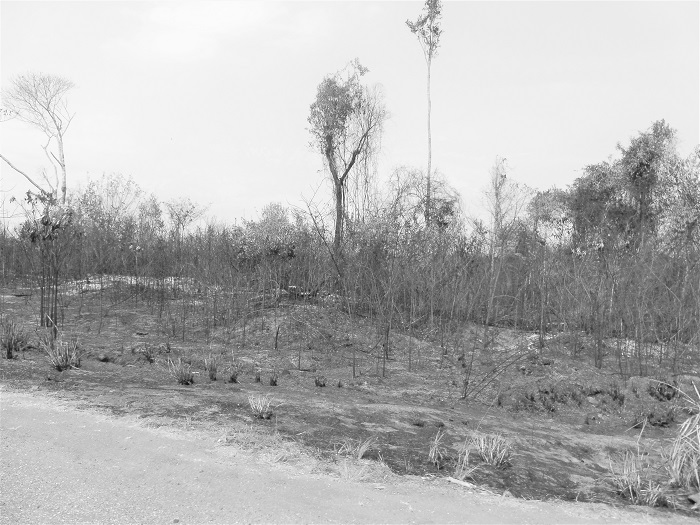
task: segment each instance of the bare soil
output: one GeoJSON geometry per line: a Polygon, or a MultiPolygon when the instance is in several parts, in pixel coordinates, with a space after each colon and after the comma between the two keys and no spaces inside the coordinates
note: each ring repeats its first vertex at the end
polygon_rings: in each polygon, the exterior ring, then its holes
{"type": "MultiPolygon", "coordinates": [[[[495,468],[482,463],[468,480],[482,493],[526,499],[605,503],[617,507],[628,504],[613,492],[607,465],[625,450],[642,447],[659,466],[661,449],[667,445],[684,413],[680,400],[662,401],[650,395],[648,378],[616,379],[615,368],[595,370],[585,357],[572,357],[565,337],[553,337],[544,349],[530,354],[490,383],[476,400],[460,400],[464,364],[453,349],[446,353],[430,332],[415,338],[396,330],[391,336],[390,360],[377,359],[377,335],[368,319],[350,317],[334,308],[290,302],[266,310],[233,331],[214,326],[199,327],[190,319],[183,341],[179,316],[162,314],[155,305],[139,300],[113,301],[108,309],[99,292],[89,292],[65,305],[64,337],[78,336],[85,352],[80,368],[57,373],[36,347],[11,360],[0,359],[0,381],[6,391],[24,391],[72,401],[79,408],[104,411],[114,416],[142,419],[148,426],[204,432],[222,443],[272,457],[275,464],[285,465],[300,454],[314,460],[313,473],[359,481],[395,483],[397,476],[433,483],[452,474],[459,448],[474,431],[502,435],[513,444],[514,456],[509,467],[495,468]],[[338,450],[349,438],[357,442],[370,438],[376,441],[361,462],[350,463],[338,450]],[[272,396],[274,411],[269,421],[253,418],[247,401],[250,394],[272,396]],[[196,377],[192,385],[178,385],[168,370],[168,363],[182,359],[191,364],[196,377]],[[445,432],[446,457],[439,470],[428,458],[430,444],[438,431],[445,432]],[[218,359],[217,381],[210,381],[203,362],[211,357],[218,359]],[[640,438],[639,415],[658,415],[657,425],[646,424],[640,438]],[[237,384],[228,382],[233,362],[240,368],[237,384]],[[269,377],[276,373],[278,386],[270,386],[269,377]],[[325,378],[325,388],[314,384],[321,375],[325,378]]],[[[501,357],[531,346],[531,333],[500,329],[494,344],[477,354],[472,375],[476,379],[487,376],[501,357]]],[[[3,313],[21,321],[30,332],[36,324],[37,298],[19,297],[17,290],[5,290],[2,300],[3,313]]],[[[650,511],[656,519],[693,514],[683,492],[670,490],[669,507],[650,511]]],[[[699,375],[697,362],[685,362],[686,382],[699,375]]],[[[482,328],[464,327],[465,340],[482,328]]]]}

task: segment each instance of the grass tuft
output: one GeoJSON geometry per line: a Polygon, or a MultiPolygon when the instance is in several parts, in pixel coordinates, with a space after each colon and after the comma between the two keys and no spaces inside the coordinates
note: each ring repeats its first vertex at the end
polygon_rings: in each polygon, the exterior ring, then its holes
{"type": "Polygon", "coordinates": [[[446,457],[446,449],[443,444],[445,433],[440,429],[435,436],[431,442],[429,453],[429,460],[438,470],[441,468],[446,457]]]}
{"type": "Polygon", "coordinates": [[[254,417],[261,419],[269,419],[273,416],[272,400],[269,396],[263,395],[251,394],[248,398],[249,404],[254,417]]]}
{"type": "Polygon", "coordinates": [[[69,341],[65,341],[60,337],[54,337],[52,331],[48,330],[40,336],[39,343],[40,348],[45,352],[52,367],[59,371],[75,368],[80,368],[81,364],[81,359],[83,352],[81,347],[77,338],[73,338],[69,341]]]}
{"type": "Polygon", "coordinates": [[[209,358],[205,358],[205,368],[211,381],[217,381],[217,370],[218,364],[216,358],[210,355],[209,358]]]}
{"type": "Polygon", "coordinates": [[[350,438],[346,438],[342,443],[338,444],[336,450],[336,454],[354,458],[358,460],[362,459],[373,447],[377,441],[377,436],[372,436],[364,440],[354,440],[350,438]]]}
{"type": "Polygon", "coordinates": [[[25,349],[28,345],[28,336],[17,324],[13,319],[8,319],[3,323],[2,330],[0,333],[0,351],[2,352],[6,359],[13,359],[15,354],[25,349]]]}
{"type": "Polygon", "coordinates": [[[670,477],[672,485],[695,490],[700,489],[700,393],[697,386],[693,384],[697,400],[683,394],[691,403],[694,413],[681,424],[677,435],[672,444],[670,452],[666,458],[667,462],[666,467],[670,477]]]}
{"type": "Polygon", "coordinates": [[[652,480],[651,473],[651,466],[648,460],[638,449],[636,453],[627,450],[621,462],[616,465],[609,458],[609,467],[612,483],[617,493],[634,504],[653,507],[666,505],[666,499],[659,483],[652,480]]]}
{"type": "Polygon", "coordinates": [[[177,364],[169,359],[168,362],[168,367],[170,374],[174,377],[178,384],[185,385],[189,385],[194,383],[194,375],[191,369],[191,365],[183,362],[182,358],[178,358],[177,364]]]}
{"type": "Polygon", "coordinates": [[[511,464],[512,456],[512,444],[499,434],[494,435],[477,432],[473,434],[469,440],[469,445],[486,464],[498,467],[504,467],[511,464]]]}

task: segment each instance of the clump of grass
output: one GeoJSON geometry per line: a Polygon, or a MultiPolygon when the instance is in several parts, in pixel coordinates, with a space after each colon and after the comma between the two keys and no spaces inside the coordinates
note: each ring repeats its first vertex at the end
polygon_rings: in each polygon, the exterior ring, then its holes
{"type": "Polygon", "coordinates": [[[442,466],[446,456],[446,449],[443,444],[445,433],[440,429],[435,436],[431,442],[429,452],[429,461],[439,470],[442,466]]]}
{"type": "Polygon", "coordinates": [[[377,436],[372,436],[364,440],[354,440],[350,438],[346,438],[343,442],[339,444],[336,450],[336,454],[351,457],[360,460],[373,448],[377,441],[377,436]]]}
{"type": "Polygon", "coordinates": [[[55,337],[50,330],[43,333],[39,340],[39,346],[45,352],[52,367],[59,371],[75,368],[80,368],[81,364],[81,359],[83,352],[81,347],[77,338],[73,338],[65,342],[60,336],[55,337]]]}
{"type": "Polygon", "coordinates": [[[261,378],[262,370],[258,367],[257,366],[254,370],[254,375],[256,384],[261,382],[261,378]]]}
{"type": "Polygon", "coordinates": [[[470,448],[474,448],[481,460],[487,464],[499,467],[504,467],[510,465],[512,457],[512,444],[499,434],[494,435],[477,432],[470,437],[469,442],[470,448]]]}
{"type": "Polygon", "coordinates": [[[278,382],[278,374],[276,370],[273,370],[270,376],[269,381],[269,385],[272,386],[277,386],[278,382]]]}
{"type": "Polygon", "coordinates": [[[652,507],[665,505],[666,501],[660,484],[654,481],[651,476],[651,466],[648,461],[638,449],[636,453],[628,450],[623,457],[622,462],[615,466],[610,458],[609,468],[613,485],[617,493],[624,498],[637,505],[644,505],[652,507]]]}
{"type": "Polygon", "coordinates": [[[15,354],[25,349],[28,345],[28,336],[17,324],[13,319],[8,319],[3,323],[2,330],[0,333],[0,349],[7,359],[13,359],[15,354]]]}
{"type": "Polygon", "coordinates": [[[143,350],[143,356],[149,364],[150,363],[154,363],[156,359],[157,351],[154,347],[147,343],[146,343],[143,350]]]}
{"type": "Polygon", "coordinates": [[[238,383],[238,377],[240,373],[240,368],[237,364],[233,364],[230,368],[229,375],[229,383],[238,383]]]}
{"type": "Polygon", "coordinates": [[[671,484],[690,489],[700,489],[700,393],[697,386],[693,383],[697,400],[693,399],[685,393],[682,395],[690,401],[694,413],[681,424],[677,435],[673,442],[670,452],[666,458],[667,462],[666,467],[671,479],[671,484]]]}
{"type": "Polygon", "coordinates": [[[205,358],[205,368],[211,381],[217,381],[217,368],[218,364],[216,358],[210,355],[209,358],[205,358]]]}
{"type": "Polygon", "coordinates": [[[194,375],[191,369],[191,365],[183,361],[182,358],[178,358],[177,364],[169,359],[168,362],[168,367],[170,374],[174,377],[178,384],[185,385],[189,385],[194,383],[194,375]]]}
{"type": "Polygon", "coordinates": [[[251,394],[248,398],[249,404],[254,417],[261,419],[269,419],[273,416],[272,400],[268,395],[261,395],[251,394]]]}
{"type": "Polygon", "coordinates": [[[459,451],[454,472],[454,477],[462,482],[466,478],[471,476],[475,470],[477,470],[478,466],[470,466],[470,458],[469,441],[467,438],[459,451]]]}
{"type": "Polygon", "coordinates": [[[325,376],[320,375],[315,377],[315,386],[320,387],[325,387],[326,385],[326,380],[325,376]]]}

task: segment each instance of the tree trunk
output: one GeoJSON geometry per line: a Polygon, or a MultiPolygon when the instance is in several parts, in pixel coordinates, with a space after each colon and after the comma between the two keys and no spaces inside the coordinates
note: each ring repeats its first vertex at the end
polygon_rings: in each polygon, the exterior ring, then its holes
{"type": "Polygon", "coordinates": [[[427,73],[427,94],[428,116],[427,120],[428,140],[428,152],[427,175],[425,218],[426,224],[429,223],[430,218],[431,200],[432,149],[431,124],[431,56],[428,54],[427,65],[428,70],[427,73]]]}

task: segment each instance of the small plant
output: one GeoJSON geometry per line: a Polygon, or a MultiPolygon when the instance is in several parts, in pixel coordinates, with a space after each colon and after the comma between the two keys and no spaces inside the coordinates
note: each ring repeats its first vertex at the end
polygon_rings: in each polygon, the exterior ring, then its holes
{"type": "Polygon", "coordinates": [[[240,371],[240,369],[238,365],[235,364],[231,366],[229,376],[229,383],[238,383],[238,378],[240,371]]]}
{"type": "Polygon", "coordinates": [[[619,495],[637,505],[644,505],[652,507],[665,505],[666,501],[660,485],[651,479],[651,467],[648,461],[638,449],[636,453],[627,450],[621,464],[616,467],[611,460],[609,466],[612,484],[619,495]]]}
{"type": "Polygon", "coordinates": [[[435,436],[431,442],[429,453],[429,461],[439,470],[442,466],[443,462],[445,458],[446,450],[443,444],[445,433],[440,429],[435,436]]]}
{"type": "Polygon", "coordinates": [[[191,369],[191,365],[183,361],[182,358],[178,358],[177,364],[169,359],[168,362],[168,368],[170,373],[176,380],[178,384],[185,385],[189,385],[194,383],[194,375],[191,369]]]}
{"type": "Polygon", "coordinates": [[[269,381],[270,386],[277,386],[278,382],[278,375],[277,371],[273,370],[270,376],[269,381]]]}
{"type": "Polygon", "coordinates": [[[320,387],[325,387],[326,385],[326,380],[325,376],[320,375],[315,377],[315,386],[320,387]]]}
{"type": "Polygon", "coordinates": [[[256,384],[261,382],[261,374],[262,372],[260,368],[258,367],[256,367],[254,371],[254,376],[256,384]]]}
{"type": "Polygon", "coordinates": [[[149,364],[150,363],[154,363],[156,359],[157,352],[155,348],[149,344],[147,343],[144,347],[143,352],[143,356],[149,364]]]}
{"type": "Polygon", "coordinates": [[[512,457],[512,447],[510,443],[499,434],[494,435],[488,434],[484,434],[476,432],[469,440],[470,447],[474,448],[479,457],[487,464],[499,467],[504,467],[510,464],[512,457]]]}
{"type": "Polygon", "coordinates": [[[272,401],[270,397],[266,395],[259,395],[251,394],[248,398],[249,404],[254,417],[261,419],[270,419],[273,414],[273,410],[271,404],[272,401]]]}
{"type": "Polygon", "coordinates": [[[217,359],[210,355],[210,357],[205,360],[205,368],[211,381],[217,381],[217,359]]]}
{"type": "Polygon", "coordinates": [[[470,455],[468,438],[459,450],[459,451],[455,467],[454,476],[458,480],[462,481],[466,478],[471,476],[475,470],[477,470],[478,466],[470,466],[469,461],[470,455]]]}
{"type": "Polygon", "coordinates": [[[82,350],[76,337],[68,341],[64,341],[60,337],[54,337],[53,332],[48,330],[40,337],[39,344],[40,348],[45,352],[52,367],[59,371],[66,370],[72,368],[80,368],[81,364],[82,350]]]}
{"type": "Polygon", "coordinates": [[[5,321],[2,328],[2,332],[0,332],[0,349],[6,358],[7,359],[13,359],[14,355],[19,352],[24,350],[28,345],[28,335],[18,326],[14,320],[10,319],[5,321]]]}
{"type": "Polygon", "coordinates": [[[372,448],[377,441],[377,436],[372,436],[364,440],[354,440],[350,438],[346,438],[339,446],[336,451],[337,454],[352,457],[358,460],[362,459],[372,448]]]}
{"type": "Polygon", "coordinates": [[[700,489],[700,394],[695,384],[692,384],[697,397],[697,401],[684,394],[682,395],[691,401],[695,413],[681,424],[677,436],[673,442],[670,452],[667,457],[667,469],[673,485],[695,490],[700,489]]]}

